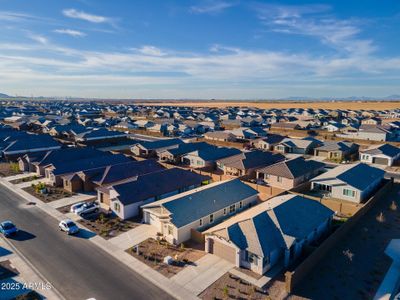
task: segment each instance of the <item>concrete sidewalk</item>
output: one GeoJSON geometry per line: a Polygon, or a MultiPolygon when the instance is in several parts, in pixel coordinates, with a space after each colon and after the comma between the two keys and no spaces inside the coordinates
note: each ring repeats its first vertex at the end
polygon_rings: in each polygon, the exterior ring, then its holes
{"type": "Polygon", "coordinates": [[[147,224],[142,224],[128,231],[110,239],[109,242],[116,246],[121,250],[125,250],[140,243],[145,240],[152,237],[155,238],[157,231],[155,227],[147,224]]]}
{"type": "Polygon", "coordinates": [[[26,178],[28,177],[38,175],[34,172],[29,172],[31,173],[16,174],[18,175],[8,176],[3,178],[4,180],[10,182],[8,181],[13,181],[13,180],[26,178]]]}
{"type": "Polygon", "coordinates": [[[212,254],[207,254],[195,262],[195,265],[186,267],[181,271],[177,274],[171,277],[171,281],[178,283],[183,286],[197,296],[209,286],[234,267],[233,264],[219,257],[212,254]]]}
{"type": "Polygon", "coordinates": [[[93,198],[93,200],[97,199],[95,193],[91,193],[85,194],[80,193],[78,194],[70,197],[66,197],[58,200],[53,201],[47,204],[54,208],[58,208],[73,204],[81,201],[85,201],[93,198]]]}

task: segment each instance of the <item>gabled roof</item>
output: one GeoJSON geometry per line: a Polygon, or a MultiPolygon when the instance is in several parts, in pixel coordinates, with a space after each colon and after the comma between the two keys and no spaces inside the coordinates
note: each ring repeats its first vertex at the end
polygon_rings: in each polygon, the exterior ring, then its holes
{"type": "Polygon", "coordinates": [[[360,163],[352,168],[338,175],[337,178],[358,189],[363,190],[369,186],[373,182],[380,178],[383,178],[385,171],[377,168],[372,167],[366,164],[360,163]]]}
{"type": "Polygon", "coordinates": [[[303,157],[299,157],[290,160],[279,162],[270,166],[257,170],[258,172],[292,179],[296,178],[322,168],[325,165],[322,163],[317,161],[311,160],[306,161],[303,157]]]}
{"type": "Polygon", "coordinates": [[[64,174],[77,172],[82,171],[99,168],[115,164],[131,161],[130,159],[125,156],[121,154],[110,154],[106,155],[87,158],[78,160],[70,161],[65,161],[61,163],[55,165],[55,169],[51,172],[55,175],[60,175],[64,174]]]}
{"type": "Polygon", "coordinates": [[[64,148],[56,150],[49,151],[44,155],[42,160],[38,161],[38,166],[45,166],[51,164],[70,162],[81,159],[98,157],[99,156],[108,155],[108,153],[104,152],[88,147],[82,148],[64,148]]]}
{"type": "Polygon", "coordinates": [[[270,199],[235,216],[222,223],[215,226],[204,232],[206,234],[211,234],[219,236],[231,242],[241,249],[249,251],[260,256],[266,256],[273,251],[284,248],[289,249],[294,241],[303,239],[306,237],[324,222],[328,220],[334,213],[334,212],[317,201],[305,198],[298,195],[287,194],[270,199]]]}
{"type": "Polygon", "coordinates": [[[29,136],[24,136],[13,141],[4,149],[4,153],[15,151],[27,151],[40,148],[41,149],[56,147],[61,147],[61,145],[51,137],[48,135],[27,135],[29,136]]]}
{"type": "Polygon", "coordinates": [[[173,196],[152,204],[151,206],[157,205],[158,203],[170,212],[171,223],[179,228],[209,215],[240,201],[258,194],[256,190],[252,188],[238,179],[231,180],[214,183],[185,193],[180,195],[173,196]]]}
{"type": "Polygon", "coordinates": [[[183,144],[183,141],[180,139],[178,138],[174,138],[176,139],[166,139],[154,141],[145,141],[137,143],[138,144],[144,148],[148,150],[155,150],[161,148],[167,147],[175,145],[183,144]]]}
{"type": "Polygon", "coordinates": [[[115,190],[118,194],[118,200],[125,205],[127,205],[139,202],[158,196],[195,185],[200,185],[203,181],[211,179],[209,177],[178,168],[172,168],[140,176],[136,179],[125,183],[114,185],[111,188],[115,190]]]}
{"type": "Polygon", "coordinates": [[[197,143],[184,143],[180,144],[175,148],[167,150],[169,153],[175,156],[183,155],[196,150],[209,148],[211,147],[212,148],[213,146],[207,143],[203,142],[199,142],[197,143]]]}
{"type": "Polygon", "coordinates": [[[322,181],[337,185],[343,184],[347,184],[357,189],[362,190],[366,188],[371,184],[380,178],[383,178],[385,173],[384,171],[378,168],[373,167],[363,163],[358,163],[356,164],[340,165],[312,179],[313,182],[322,182],[322,181]]]}
{"type": "Polygon", "coordinates": [[[384,144],[376,147],[376,146],[363,151],[360,151],[361,153],[373,155],[383,155],[391,157],[393,157],[397,156],[400,152],[400,148],[397,147],[390,144],[384,144]]]}
{"type": "Polygon", "coordinates": [[[238,149],[234,148],[220,147],[213,146],[203,149],[201,149],[188,153],[188,155],[192,155],[197,156],[201,158],[206,161],[213,161],[227,157],[239,154],[242,152],[238,149]]]}
{"type": "Polygon", "coordinates": [[[340,141],[336,142],[337,141],[326,141],[322,146],[315,148],[319,150],[330,151],[348,151],[353,148],[357,145],[351,142],[343,141],[344,142],[340,141]]]}
{"type": "Polygon", "coordinates": [[[108,185],[119,181],[138,176],[163,170],[165,169],[157,162],[153,160],[144,160],[142,161],[131,161],[124,163],[112,165],[105,167],[103,172],[97,176],[91,179],[95,183],[99,185],[108,185]]]}
{"type": "Polygon", "coordinates": [[[230,167],[238,169],[243,170],[270,165],[285,159],[283,155],[279,154],[275,154],[271,152],[267,152],[256,150],[249,152],[243,152],[238,155],[232,156],[218,160],[218,163],[220,163],[227,167],[230,167]]]}
{"type": "Polygon", "coordinates": [[[315,140],[307,139],[304,138],[302,139],[286,138],[282,140],[281,144],[283,144],[289,147],[294,148],[307,148],[314,144],[315,144],[315,140]]]}

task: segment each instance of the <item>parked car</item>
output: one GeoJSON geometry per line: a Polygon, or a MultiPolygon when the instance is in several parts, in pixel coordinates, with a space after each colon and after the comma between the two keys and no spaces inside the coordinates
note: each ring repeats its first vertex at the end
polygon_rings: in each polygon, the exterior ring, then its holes
{"type": "Polygon", "coordinates": [[[59,223],[59,228],[60,230],[65,232],[70,235],[70,234],[74,234],[78,232],[79,232],[79,228],[72,220],[68,219],[64,220],[59,223]]]}
{"type": "Polygon", "coordinates": [[[18,231],[17,227],[10,221],[8,220],[1,223],[0,224],[0,232],[6,237],[8,237],[16,234],[18,231]]]}
{"type": "Polygon", "coordinates": [[[75,204],[73,204],[70,208],[70,212],[75,213],[77,212],[75,211],[79,209],[87,202],[79,202],[75,204]]]}
{"type": "Polygon", "coordinates": [[[100,205],[96,202],[87,202],[74,212],[80,216],[89,214],[98,212],[100,208],[100,205]]]}

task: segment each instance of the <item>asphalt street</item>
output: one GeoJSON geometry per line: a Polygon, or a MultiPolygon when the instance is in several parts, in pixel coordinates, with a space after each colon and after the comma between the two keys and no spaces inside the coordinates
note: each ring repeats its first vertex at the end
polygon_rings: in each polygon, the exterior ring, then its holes
{"type": "Polygon", "coordinates": [[[58,231],[58,221],[36,207],[27,205],[24,199],[0,185],[0,221],[11,219],[21,231],[16,238],[8,239],[66,299],[85,299],[94,298],[98,300],[137,299],[174,299],[170,295],[127,267],[82,236],[70,236],[58,231]]]}

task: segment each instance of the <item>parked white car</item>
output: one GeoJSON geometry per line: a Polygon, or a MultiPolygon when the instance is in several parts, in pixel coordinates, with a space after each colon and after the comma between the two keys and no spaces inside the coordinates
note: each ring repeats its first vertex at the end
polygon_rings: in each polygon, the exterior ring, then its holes
{"type": "Polygon", "coordinates": [[[82,206],[75,210],[75,213],[80,216],[89,214],[98,212],[100,209],[100,205],[96,202],[86,202],[86,203],[82,205],[82,206]]]}
{"type": "Polygon", "coordinates": [[[60,230],[65,232],[70,235],[71,234],[75,234],[79,232],[79,228],[72,220],[68,219],[64,220],[59,223],[59,228],[60,230]]]}
{"type": "Polygon", "coordinates": [[[79,209],[87,202],[80,202],[73,204],[70,208],[70,212],[75,213],[77,212],[75,211],[79,209]]]}

